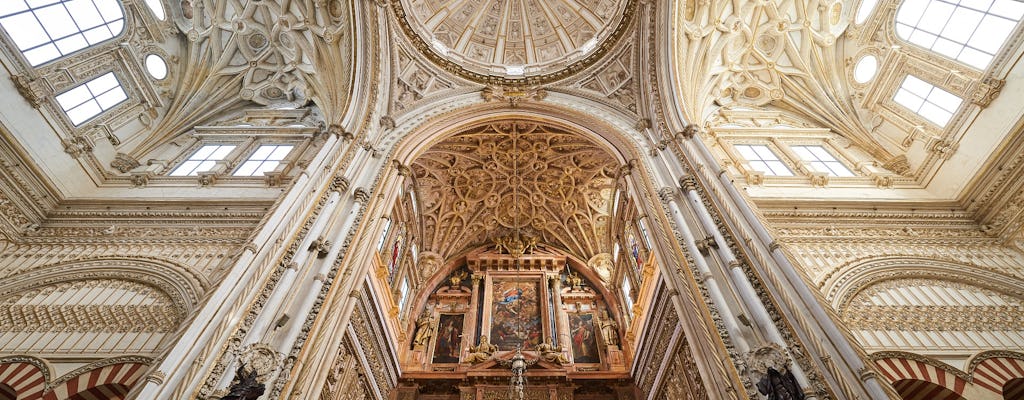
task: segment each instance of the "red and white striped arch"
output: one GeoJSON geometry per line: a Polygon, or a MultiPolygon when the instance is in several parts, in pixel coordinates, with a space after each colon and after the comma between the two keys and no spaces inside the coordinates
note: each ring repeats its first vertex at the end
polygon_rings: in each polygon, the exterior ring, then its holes
{"type": "Polygon", "coordinates": [[[0,383],[7,385],[15,392],[18,400],[36,400],[42,398],[46,382],[46,376],[42,370],[37,366],[30,363],[22,362],[8,362],[0,364],[0,383]]]}
{"type": "Polygon", "coordinates": [[[1002,395],[1004,387],[1008,381],[1018,378],[1024,378],[1024,359],[1005,357],[995,357],[985,359],[976,365],[972,373],[972,383],[985,389],[1002,395]]]}
{"type": "MultiPolygon", "coordinates": [[[[880,371],[895,388],[896,382],[910,380],[900,385],[909,387],[913,381],[920,381],[930,383],[949,390],[957,396],[962,395],[967,385],[967,381],[948,370],[919,361],[897,357],[879,358],[875,362],[880,371]]],[[[930,390],[927,385],[915,385],[913,390],[930,390]]]]}
{"type": "Polygon", "coordinates": [[[79,394],[83,400],[89,400],[95,398],[103,399],[110,398],[121,399],[130,388],[140,380],[147,370],[147,364],[127,362],[111,365],[91,370],[61,383],[45,394],[44,400],[67,399],[79,394]]]}

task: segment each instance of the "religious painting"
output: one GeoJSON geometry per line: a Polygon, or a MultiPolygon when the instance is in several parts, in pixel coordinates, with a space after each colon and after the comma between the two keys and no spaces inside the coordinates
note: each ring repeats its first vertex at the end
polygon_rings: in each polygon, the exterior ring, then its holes
{"type": "Polygon", "coordinates": [[[491,318],[490,341],[501,350],[513,350],[520,346],[524,349],[532,349],[543,341],[543,329],[539,296],[539,281],[525,281],[503,280],[493,282],[491,300],[491,318]]]}
{"type": "Polygon", "coordinates": [[[458,363],[461,351],[464,314],[441,314],[439,319],[432,362],[437,364],[446,363],[458,363]]]}
{"type": "Polygon", "coordinates": [[[594,323],[594,315],[591,313],[568,313],[571,344],[574,363],[600,363],[600,358],[594,323]]]}

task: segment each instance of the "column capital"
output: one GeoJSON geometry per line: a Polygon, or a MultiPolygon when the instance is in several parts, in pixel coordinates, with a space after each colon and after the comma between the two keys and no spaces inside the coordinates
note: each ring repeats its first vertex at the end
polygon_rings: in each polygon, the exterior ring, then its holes
{"type": "Polygon", "coordinates": [[[685,191],[693,191],[697,189],[697,181],[695,177],[691,175],[687,175],[679,178],[679,184],[681,188],[685,191]]]}

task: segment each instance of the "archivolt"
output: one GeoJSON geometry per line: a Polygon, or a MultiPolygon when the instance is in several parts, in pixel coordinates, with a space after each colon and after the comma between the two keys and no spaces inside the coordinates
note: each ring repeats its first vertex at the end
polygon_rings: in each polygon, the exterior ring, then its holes
{"type": "Polygon", "coordinates": [[[970,285],[995,291],[1019,298],[1024,299],[1024,282],[1016,278],[980,268],[973,265],[942,260],[914,257],[888,257],[862,261],[850,267],[843,268],[844,272],[824,283],[822,291],[835,310],[841,312],[858,293],[872,284],[898,278],[925,278],[946,281],[961,282],[970,285]]]}
{"type": "Polygon", "coordinates": [[[191,311],[199,302],[209,285],[205,278],[191,272],[187,268],[162,261],[142,258],[121,257],[70,261],[45,266],[4,280],[0,283],[0,299],[14,294],[35,288],[64,282],[97,279],[115,279],[136,282],[157,288],[166,293],[180,310],[191,311]]]}

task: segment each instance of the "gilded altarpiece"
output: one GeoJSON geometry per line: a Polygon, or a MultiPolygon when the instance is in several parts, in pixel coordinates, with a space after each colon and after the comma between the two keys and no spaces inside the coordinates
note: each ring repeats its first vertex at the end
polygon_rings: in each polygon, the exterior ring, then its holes
{"type": "Polygon", "coordinates": [[[410,341],[403,356],[403,372],[397,392],[404,398],[454,399],[507,398],[510,360],[519,348],[530,365],[527,371],[529,398],[558,399],[620,399],[622,393],[633,393],[632,384],[626,369],[627,362],[620,347],[619,315],[606,303],[605,290],[596,274],[581,263],[540,246],[531,254],[525,254],[517,258],[489,247],[480,249],[450,263],[447,271],[431,280],[433,290],[416,301],[417,308],[410,319],[410,341]],[[608,390],[591,391],[596,384],[608,390]]]}

